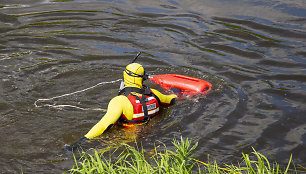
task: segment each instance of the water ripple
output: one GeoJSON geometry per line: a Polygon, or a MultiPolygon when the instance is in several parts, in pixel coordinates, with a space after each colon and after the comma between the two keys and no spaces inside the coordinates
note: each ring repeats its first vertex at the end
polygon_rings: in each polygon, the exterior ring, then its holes
{"type": "MultiPolygon", "coordinates": [[[[6,173],[15,173],[20,171],[21,165],[25,173],[42,173],[46,171],[61,173],[72,165],[73,159],[60,152],[64,144],[72,144],[85,134],[103,115],[110,99],[118,94],[118,83],[112,83],[97,87],[89,88],[100,83],[113,81],[121,78],[123,69],[138,51],[143,51],[142,57],[138,60],[150,74],[176,73],[204,79],[214,84],[212,90],[208,95],[189,98],[183,102],[163,110],[162,114],[147,125],[139,139],[148,150],[154,148],[154,141],[159,140],[170,146],[173,137],[185,136],[201,143],[197,150],[197,158],[205,161],[208,153],[219,161],[232,163],[240,160],[241,152],[248,153],[252,151],[251,147],[266,155],[270,154],[282,164],[288,161],[291,152],[296,163],[305,165],[305,135],[306,61],[305,5],[300,1],[234,1],[226,1],[221,0],[204,2],[196,0],[189,1],[173,0],[135,2],[116,0],[69,0],[65,1],[51,0],[33,0],[29,2],[12,3],[7,1],[0,6],[0,93],[1,132],[0,171],[6,173]],[[77,106],[72,108],[36,107],[32,104],[39,99],[69,94],[87,88],[91,90],[62,98],[56,98],[48,105],[77,106]],[[96,107],[102,110],[89,110],[96,107]],[[90,108],[82,110],[77,108],[90,108]]],[[[124,130],[119,128],[99,137],[101,141],[118,138],[118,141],[126,141],[124,130]]],[[[94,142],[88,147],[100,148],[104,146],[99,142],[94,142]]],[[[148,85],[161,89],[146,81],[148,85]]]]}

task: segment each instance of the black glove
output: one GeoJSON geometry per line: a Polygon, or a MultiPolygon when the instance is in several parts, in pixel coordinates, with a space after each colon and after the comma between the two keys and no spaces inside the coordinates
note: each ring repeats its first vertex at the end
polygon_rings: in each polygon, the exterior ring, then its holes
{"type": "Polygon", "coordinates": [[[72,152],[76,150],[81,147],[81,143],[82,145],[85,141],[90,140],[88,138],[84,137],[83,136],[80,140],[73,145],[72,146],[68,145],[65,145],[64,149],[67,151],[72,151],[72,152]]]}

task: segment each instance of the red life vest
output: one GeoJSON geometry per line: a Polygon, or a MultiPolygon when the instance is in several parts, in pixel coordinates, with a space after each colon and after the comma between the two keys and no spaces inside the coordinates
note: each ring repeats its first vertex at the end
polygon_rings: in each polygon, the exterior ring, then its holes
{"type": "Polygon", "coordinates": [[[127,95],[127,97],[131,103],[133,107],[134,112],[133,115],[132,120],[128,120],[124,114],[122,114],[121,119],[120,119],[123,124],[128,126],[129,125],[138,124],[142,124],[147,122],[153,117],[159,113],[159,100],[150,90],[150,94],[143,94],[137,95],[131,94],[127,95]],[[145,106],[142,105],[144,104],[145,106]]]}

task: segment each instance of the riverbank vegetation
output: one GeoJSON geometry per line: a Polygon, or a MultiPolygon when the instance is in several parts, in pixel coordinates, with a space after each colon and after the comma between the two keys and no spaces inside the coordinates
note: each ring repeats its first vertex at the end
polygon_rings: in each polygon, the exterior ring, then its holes
{"type": "Polygon", "coordinates": [[[83,174],[96,173],[101,174],[105,173],[110,174],[117,174],[124,173],[131,174],[135,173],[150,174],[156,173],[165,174],[174,174],[207,173],[212,174],[235,173],[261,174],[265,173],[269,174],[294,173],[298,173],[288,169],[292,162],[292,157],[290,157],[288,164],[283,169],[277,162],[271,163],[263,154],[256,152],[253,148],[253,153],[247,154],[242,153],[242,162],[236,165],[230,164],[231,165],[222,164],[222,167],[215,162],[209,162],[209,158],[207,163],[194,159],[194,150],[198,144],[196,143],[192,145],[190,140],[181,138],[180,140],[174,139],[172,143],[175,147],[174,150],[170,150],[165,145],[162,151],[158,152],[157,148],[150,152],[146,152],[142,149],[125,144],[118,148],[108,155],[107,159],[104,153],[93,149],[92,151],[84,152],[81,153],[81,157],[77,159],[74,155],[75,162],[74,166],[66,173],[78,173],[83,174]],[[124,149],[123,151],[117,149],[124,149]]]}

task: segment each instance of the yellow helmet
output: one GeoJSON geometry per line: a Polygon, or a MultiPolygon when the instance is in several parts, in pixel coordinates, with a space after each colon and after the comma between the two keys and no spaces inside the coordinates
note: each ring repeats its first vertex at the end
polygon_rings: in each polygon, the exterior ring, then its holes
{"type": "Polygon", "coordinates": [[[142,88],[143,80],[146,80],[147,76],[142,65],[141,65],[137,63],[132,63],[128,65],[127,65],[125,70],[123,72],[124,83],[125,87],[133,87],[142,88]]]}

